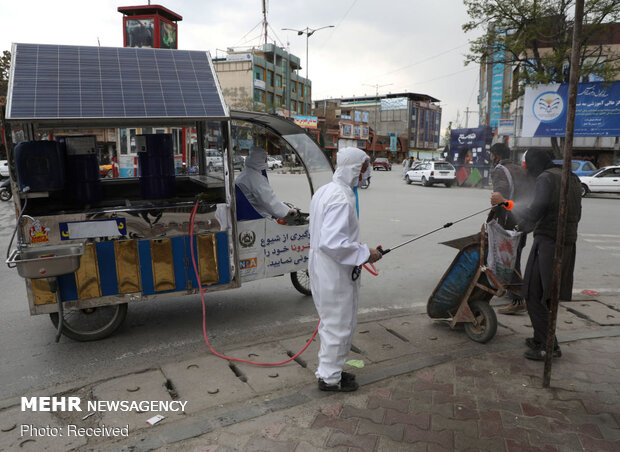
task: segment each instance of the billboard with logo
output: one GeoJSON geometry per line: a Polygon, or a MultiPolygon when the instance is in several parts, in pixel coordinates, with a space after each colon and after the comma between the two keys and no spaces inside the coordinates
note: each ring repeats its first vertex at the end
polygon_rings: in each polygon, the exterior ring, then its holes
{"type": "MultiPolygon", "coordinates": [[[[578,86],[574,135],[582,137],[615,136],[620,136],[620,81],[607,84],[600,82],[593,83],[580,83],[578,86]]],[[[565,134],[568,98],[568,84],[556,84],[554,85],[542,85],[526,88],[524,103],[523,124],[522,137],[563,137],[565,134]]]]}

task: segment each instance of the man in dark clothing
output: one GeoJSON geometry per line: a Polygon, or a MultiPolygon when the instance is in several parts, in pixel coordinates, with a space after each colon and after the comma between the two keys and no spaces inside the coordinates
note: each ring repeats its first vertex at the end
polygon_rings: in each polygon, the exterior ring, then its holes
{"type": "MultiPolygon", "coordinates": [[[[491,173],[493,192],[501,194],[503,198],[522,203],[526,202],[528,188],[529,184],[527,172],[522,166],[516,164],[510,160],[510,148],[503,143],[495,143],[490,149],[492,160],[494,167],[491,173]]],[[[498,206],[493,209],[489,215],[487,221],[497,218],[499,224],[506,230],[513,230],[517,223],[512,213],[502,206],[498,206]]],[[[526,306],[523,297],[516,293],[509,291],[508,293],[511,303],[497,310],[502,314],[517,314],[526,312],[526,306]]],[[[519,274],[514,273],[511,283],[520,286],[521,260],[522,251],[526,243],[526,234],[523,233],[517,251],[515,269],[519,274]]]]}
{"type": "MultiPolygon", "coordinates": [[[[553,267],[559,210],[559,205],[561,186],[561,169],[553,165],[551,155],[544,149],[530,149],[526,155],[527,172],[536,178],[534,198],[530,205],[524,208],[515,204],[514,212],[519,221],[516,227],[523,230],[533,230],[534,240],[525,272],[523,295],[527,301],[527,307],[534,331],[534,337],[526,339],[526,343],[529,348],[524,355],[528,359],[545,360],[545,347],[547,336],[553,267]]],[[[581,189],[579,179],[571,172],[568,180],[569,185],[566,209],[566,224],[560,286],[560,300],[571,300],[578,224],[581,217],[581,189]]],[[[556,341],[552,356],[561,357],[561,351],[556,341]]],[[[494,198],[495,203],[501,202],[504,198],[499,195],[494,198]]]]}

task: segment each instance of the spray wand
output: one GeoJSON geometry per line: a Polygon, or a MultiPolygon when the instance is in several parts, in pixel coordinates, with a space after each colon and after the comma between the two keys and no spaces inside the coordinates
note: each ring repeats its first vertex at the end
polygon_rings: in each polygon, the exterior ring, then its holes
{"type": "MultiPolygon", "coordinates": [[[[377,251],[384,255],[396,249],[408,244],[439,231],[450,227],[455,224],[485,212],[499,206],[503,206],[506,210],[510,211],[514,206],[514,202],[511,200],[507,200],[507,201],[499,203],[490,207],[469,215],[460,219],[447,223],[440,227],[397,245],[391,248],[383,249],[381,245],[376,247],[377,251]]],[[[370,264],[372,269],[363,264],[363,265],[354,268],[352,274],[352,278],[354,281],[358,279],[361,273],[362,266],[367,269],[372,275],[376,276],[379,274],[373,264],[370,264]]]]}
{"type": "Polygon", "coordinates": [[[436,232],[443,229],[448,228],[455,224],[485,212],[489,210],[499,206],[503,206],[506,210],[510,211],[514,206],[514,202],[511,200],[507,200],[507,201],[499,203],[490,207],[469,215],[460,219],[447,223],[442,226],[431,231],[421,235],[388,249],[383,249],[381,245],[377,246],[377,251],[384,255],[396,249],[427,236],[436,232]]]}

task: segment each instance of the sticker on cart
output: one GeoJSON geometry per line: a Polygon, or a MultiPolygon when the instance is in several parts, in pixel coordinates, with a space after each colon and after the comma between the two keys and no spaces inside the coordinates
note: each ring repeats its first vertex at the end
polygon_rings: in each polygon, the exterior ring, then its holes
{"type": "Polygon", "coordinates": [[[39,220],[35,220],[29,230],[30,240],[30,244],[37,243],[49,242],[49,234],[50,228],[43,226],[39,220]]]}
{"type": "Polygon", "coordinates": [[[258,258],[255,254],[254,256],[243,257],[239,261],[240,276],[246,276],[253,275],[257,274],[258,270],[258,258]]]}
{"type": "Polygon", "coordinates": [[[127,230],[125,218],[117,218],[115,219],[97,220],[87,221],[67,222],[59,223],[59,227],[61,240],[69,240],[89,238],[112,237],[127,236],[127,230]]]}

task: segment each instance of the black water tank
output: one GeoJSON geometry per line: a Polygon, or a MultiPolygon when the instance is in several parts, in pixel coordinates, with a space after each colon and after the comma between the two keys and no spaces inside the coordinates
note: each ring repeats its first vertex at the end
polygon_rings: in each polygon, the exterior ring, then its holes
{"type": "Polygon", "coordinates": [[[174,161],[173,144],[172,134],[143,134],[135,137],[138,154],[139,175],[141,194],[143,199],[157,199],[173,197],[176,193],[174,161]]]}
{"type": "Polygon", "coordinates": [[[18,183],[20,191],[42,192],[61,190],[64,188],[65,176],[65,165],[63,151],[55,141],[28,141],[18,143],[14,150],[18,183]]]}
{"type": "Polygon", "coordinates": [[[81,135],[79,136],[66,136],[57,138],[58,142],[65,152],[65,172],[67,180],[65,185],[68,199],[78,203],[92,203],[102,200],[103,194],[100,177],[96,143],[96,136],[92,135],[81,135]]]}

